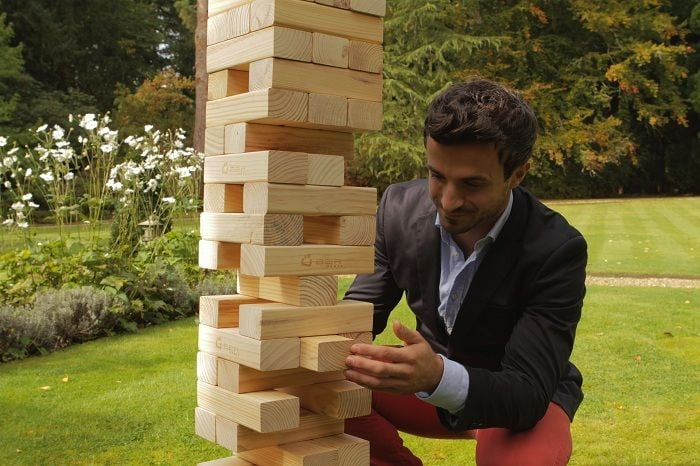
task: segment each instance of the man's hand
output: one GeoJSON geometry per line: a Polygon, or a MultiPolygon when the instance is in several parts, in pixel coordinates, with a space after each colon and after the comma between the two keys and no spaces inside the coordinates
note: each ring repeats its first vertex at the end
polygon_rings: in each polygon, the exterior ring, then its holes
{"type": "Polygon", "coordinates": [[[437,387],[442,377],[443,371],[443,360],[432,349],[428,343],[419,333],[404,326],[398,321],[393,321],[393,328],[394,334],[406,344],[402,347],[394,347],[364,344],[356,344],[351,347],[351,355],[347,357],[346,362],[348,369],[345,373],[347,379],[374,390],[397,394],[409,394],[422,391],[432,393],[437,387]]]}

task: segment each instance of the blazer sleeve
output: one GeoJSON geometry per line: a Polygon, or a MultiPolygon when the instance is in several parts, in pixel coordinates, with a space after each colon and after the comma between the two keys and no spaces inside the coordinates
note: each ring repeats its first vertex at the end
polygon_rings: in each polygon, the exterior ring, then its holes
{"type": "Polygon", "coordinates": [[[387,324],[389,314],[401,299],[403,291],[396,283],[391,268],[389,254],[384,233],[387,223],[391,223],[391,200],[392,186],[390,186],[382,197],[376,217],[376,228],[374,273],[370,274],[358,275],[347,292],[344,298],[374,303],[373,335],[375,336],[383,331],[387,324]]]}
{"type": "Polygon", "coordinates": [[[523,314],[516,324],[505,348],[500,371],[493,371],[482,368],[467,367],[470,378],[469,392],[464,409],[455,415],[438,408],[438,415],[445,426],[453,430],[462,430],[490,427],[503,427],[515,430],[524,430],[533,427],[543,416],[569,366],[569,358],[572,351],[577,323],[580,319],[585,289],[585,267],[587,260],[587,246],[582,236],[574,236],[565,241],[546,258],[534,276],[532,283],[526,290],[523,314]]]}

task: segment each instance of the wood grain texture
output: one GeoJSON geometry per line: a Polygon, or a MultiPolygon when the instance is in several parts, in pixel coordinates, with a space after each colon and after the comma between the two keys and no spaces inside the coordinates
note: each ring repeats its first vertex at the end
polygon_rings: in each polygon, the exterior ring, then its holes
{"type": "Polygon", "coordinates": [[[381,129],[383,122],[383,107],[381,102],[375,102],[363,100],[348,99],[348,126],[358,130],[365,130],[372,131],[381,129]]]}
{"type": "Polygon", "coordinates": [[[207,8],[209,17],[219,14],[225,11],[245,4],[249,4],[251,0],[208,0],[207,8]]]}
{"type": "Polygon", "coordinates": [[[224,243],[215,241],[199,240],[198,263],[199,267],[206,269],[217,270],[223,270],[238,269],[240,266],[240,244],[234,243],[224,243]]]}
{"type": "Polygon", "coordinates": [[[239,453],[239,456],[244,459],[250,461],[259,466],[322,466],[337,465],[339,461],[339,457],[337,449],[330,448],[319,444],[312,440],[303,441],[276,446],[264,447],[259,449],[246,451],[239,453]]]}
{"type": "Polygon", "coordinates": [[[197,352],[197,363],[196,367],[197,373],[197,379],[212,385],[217,385],[218,378],[217,374],[218,366],[218,359],[216,356],[203,352],[197,352]]]}
{"type": "Polygon", "coordinates": [[[265,183],[249,183],[244,186],[244,213],[291,213],[307,215],[325,215],[332,216],[355,215],[376,215],[376,188],[352,187],[301,186],[265,183]]]}
{"type": "Polygon", "coordinates": [[[354,340],[337,335],[324,335],[322,336],[312,336],[300,338],[301,345],[300,350],[300,367],[319,372],[337,371],[346,369],[345,359],[350,355],[350,347],[354,344],[354,340]]]}
{"type": "Polygon", "coordinates": [[[237,329],[217,329],[203,325],[199,325],[199,350],[226,359],[263,371],[295,368],[299,368],[300,343],[298,338],[292,338],[268,340],[258,340],[246,337],[240,335],[237,329]]]}
{"type": "Polygon", "coordinates": [[[241,335],[259,339],[316,336],[322,336],[346,332],[362,332],[371,331],[373,326],[373,304],[349,300],[342,300],[330,306],[307,306],[301,307],[278,303],[255,303],[243,305],[239,308],[239,323],[241,335]]]}
{"type": "Polygon", "coordinates": [[[269,88],[286,89],[311,93],[338,95],[349,98],[380,102],[382,98],[382,75],[352,69],[348,69],[276,58],[267,58],[250,63],[249,80],[249,87],[251,91],[269,88]]]}
{"type": "Polygon", "coordinates": [[[232,456],[199,463],[198,462],[198,466],[256,466],[251,463],[240,458],[232,456]]]}
{"type": "Polygon", "coordinates": [[[342,156],[318,154],[308,154],[308,165],[307,184],[311,185],[334,186],[341,186],[344,184],[345,166],[345,161],[342,156]]]}
{"type": "Polygon", "coordinates": [[[200,234],[203,240],[217,241],[232,243],[250,243],[264,245],[281,245],[292,246],[302,244],[303,234],[303,217],[299,215],[286,215],[270,214],[266,215],[231,213],[211,213],[205,212],[200,215],[200,234]]]}
{"type": "Polygon", "coordinates": [[[325,126],[329,126],[346,127],[348,120],[348,99],[342,96],[325,94],[310,93],[308,104],[308,122],[314,124],[325,126]]]}
{"type": "Polygon", "coordinates": [[[370,445],[368,441],[354,436],[342,433],[317,439],[317,443],[324,446],[338,450],[339,458],[339,466],[357,466],[370,464],[370,445]]]}
{"type": "Polygon", "coordinates": [[[345,379],[343,371],[320,373],[301,368],[269,371],[260,371],[219,357],[217,363],[218,385],[223,388],[236,393],[244,393],[274,389],[283,386],[295,386],[341,380],[345,379]]]}
{"type": "MultiPolygon", "coordinates": [[[[248,304],[263,303],[267,301],[254,297],[237,294],[235,295],[215,295],[201,296],[199,300],[199,320],[200,324],[216,328],[235,328],[239,326],[239,306],[243,304],[248,304]]],[[[217,385],[217,383],[206,380],[209,383],[217,385]]]]}
{"type": "Polygon", "coordinates": [[[207,127],[226,125],[242,122],[253,121],[265,122],[271,124],[279,124],[293,122],[306,122],[308,114],[308,94],[301,92],[279,89],[265,89],[207,102],[207,112],[206,121],[207,127]]]}
{"type": "Polygon", "coordinates": [[[240,273],[259,277],[280,276],[298,276],[370,273],[374,272],[374,246],[344,246],[322,245],[282,246],[264,246],[244,244],[241,247],[241,260],[240,273]]]}
{"type": "Polygon", "coordinates": [[[313,3],[296,0],[255,0],[251,5],[251,30],[257,30],[271,26],[278,25],[324,33],[349,38],[354,38],[379,43],[383,43],[383,22],[380,18],[337,8],[329,8],[313,3]]]}
{"type": "Polygon", "coordinates": [[[237,185],[214,183],[204,184],[203,193],[203,212],[232,213],[243,213],[243,185],[237,185]]]}
{"type": "Polygon", "coordinates": [[[247,70],[250,62],[269,57],[275,57],[308,62],[312,61],[312,36],[311,32],[304,31],[282,27],[272,27],[214,44],[207,47],[207,72],[211,73],[226,69],[236,69],[247,70]]]}
{"type": "Polygon", "coordinates": [[[313,63],[344,68],[348,68],[349,61],[349,49],[350,41],[346,38],[315,32],[312,38],[312,59],[313,63]]]}
{"type": "Polygon", "coordinates": [[[237,277],[238,283],[238,293],[240,294],[295,306],[331,306],[337,304],[338,281],[336,276],[312,276],[300,277],[296,276],[280,277],[255,277],[239,273],[237,277]]]}
{"type": "Polygon", "coordinates": [[[276,150],[337,155],[349,159],[354,158],[354,138],[352,134],[344,132],[270,125],[247,123],[244,122],[225,126],[224,153],[238,153],[265,150],[276,150]]]}
{"type": "MultiPolygon", "coordinates": [[[[269,150],[235,154],[230,154],[211,157],[207,157],[204,162],[203,177],[205,183],[243,184],[249,182],[264,181],[276,183],[306,184],[309,170],[309,159],[307,153],[269,150]]],[[[222,150],[223,148],[223,129],[222,131],[222,150]]]]}
{"type": "Polygon", "coordinates": [[[371,391],[347,380],[301,386],[279,388],[284,392],[299,397],[301,406],[311,411],[324,414],[337,419],[343,419],[367,415],[371,412],[371,391]]]}
{"type": "Polygon", "coordinates": [[[299,400],[295,396],[276,391],[265,391],[242,394],[237,394],[216,386],[210,385],[200,381],[197,385],[197,404],[203,409],[259,432],[272,432],[299,427],[299,400]]]}
{"type": "Polygon", "coordinates": [[[359,245],[374,245],[376,233],[376,217],[370,215],[366,216],[308,216],[304,217],[303,233],[303,242],[309,244],[359,245]]]}
{"type": "Polygon", "coordinates": [[[208,100],[215,100],[243,93],[248,92],[248,86],[249,80],[248,71],[244,71],[232,69],[226,69],[208,74],[208,100]]]}
{"type": "Polygon", "coordinates": [[[372,73],[381,73],[383,70],[383,47],[379,44],[360,41],[351,41],[349,48],[349,67],[352,69],[360,70],[372,73]]]}
{"type": "Polygon", "coordinates": [[[350,7],[350,0],[314,0],[315,2],[316,3],[329,6],[336,7],[336,8],[349,9],[350,7]]]}
{"type": "Polygon", "coordinates": [[[365,13],[371,15],[382,17],[386,15],[386,0],[349,0],[350,4],[350,9],[361,13],[365,13]]]}
{"type": "MultiPolygon", "coordinates": [[[[235,452],[241,452],[266,447],[314,439],[321,437],[336,436],[344,432],[344,422],[324,415],[315,413],[302,409],[300,415],[300,422],[298,428],[278,432],[260,433],[221,417],[217,417],[215,421],[216,433],[216,442],[223,447],[235,452]]],[[[338,443],[339,448],[346,448],[344,444],[338,443]]]]}
{"type": "Polygon", "coordinates": [[[199,407],[195,407],[195,434],[211,442],[216,442],[216,415],[199,407]]]}
{"type": "Polygon", "coordinates": [[[250,4],[242,4],[213,16],[209,16],[207,23],[207,45],[211,45],[246,34],[250,32],[250,4]]]}
{"type": "Polygon", "coordinates": [[[225,133],[223,125],[218,127],[210,127],[205,129],[205,146],[204,151],[206,156],[220,155],[224,153],[224,135],[225,133]]]}

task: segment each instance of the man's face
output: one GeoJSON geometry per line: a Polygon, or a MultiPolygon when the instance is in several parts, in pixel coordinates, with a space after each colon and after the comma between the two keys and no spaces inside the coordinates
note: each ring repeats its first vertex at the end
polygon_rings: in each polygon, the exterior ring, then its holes
{"type": "Polygon", "coordinates": [[[479,143],[449,146],[440,144],[428,137],[426,142],[430,196],[437,208],[442,226],[452,235],[469,234],[478,239],[487,233],[507,206],[509,191],[520,183],[529,168],[528,164],[518,167],[508,179],[504,179],[503,167],[499,160],[495,144],[479,143]]]}

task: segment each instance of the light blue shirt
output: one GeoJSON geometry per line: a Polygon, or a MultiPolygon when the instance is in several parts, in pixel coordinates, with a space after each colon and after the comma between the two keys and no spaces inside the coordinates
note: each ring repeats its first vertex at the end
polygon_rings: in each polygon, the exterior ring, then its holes
{"type": "MultiPolygon", "coordinates": [[[[486,235],[475,243],[473,252],[466,259],[463,252],[451,235],[442,227],[437,214],[435,223],[440,232],[441,238],[441,271],[439,287],[439,295],[440,303],[438,307],[438,312],[444,323],[448,334],[451,334],[455,322],[461,306],[466,296],[474,276],[490,245],[496,240],[508,218],[512,209],[513,197],[511,190],[507,206],[504,211],[486,235]]],[[[452,413],[457,413],[463,409],[468,395],[469,383],[469,374],[465,367],[441,355],[444,363],[444,369],[442,378],[436,390],[431,394],[424,392],[415,393],[419,398],[436,406],[446,409],[452,413]]]]}

